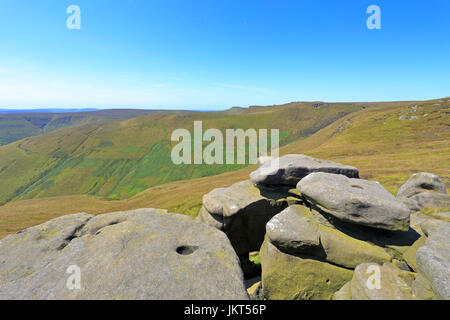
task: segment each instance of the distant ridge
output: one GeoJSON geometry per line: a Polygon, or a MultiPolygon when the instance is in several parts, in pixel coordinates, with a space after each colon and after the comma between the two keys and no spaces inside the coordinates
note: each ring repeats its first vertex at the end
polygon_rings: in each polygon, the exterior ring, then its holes
{"type": "Polygon", "coordinates": [[[89,108],[70,109],[56,108],[44,108],[42,109],[0,109],[0,113],[66,113],[81,112],[96,111],[101,109],[89,108]]]}

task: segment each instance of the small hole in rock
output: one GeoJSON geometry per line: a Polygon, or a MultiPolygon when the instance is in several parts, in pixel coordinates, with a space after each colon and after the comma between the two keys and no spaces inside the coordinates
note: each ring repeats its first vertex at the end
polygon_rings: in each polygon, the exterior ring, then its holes
{"type": "Polygon", "coordinates": [[[181,246],[176,249],[176,252],[181,255],[189,255],[195,252],[198,248],[198,246],[192,246],[184,245],[186,246],[181,246]]]}
{"type": "Polygon", "coordinates": [[[364,188],[358,185],[352,185],[351,187],[359,189],[363,189],[364,188]]]}

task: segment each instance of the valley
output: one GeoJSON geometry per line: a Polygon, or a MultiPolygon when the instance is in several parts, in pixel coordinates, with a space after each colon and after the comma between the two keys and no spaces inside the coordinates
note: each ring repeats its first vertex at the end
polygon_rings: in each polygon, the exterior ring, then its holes
{"type": "MultiPolygon", "coordinates": [[[[28,139],[0,148],[0,154],[6,150],[17,156],[17,160],[32,164],[30,173],[39,171],[42,175],[9,202],[0,207],[0,237],[65,214],[85,211],[94,214],[147,207],[161,208],[194,216],[198,213],[203,195],[215,188],[224,187],[246,179],[255,166],[250,166],[227,172],[220,168],[209,171],[203,177],[201,169],[191,170],[170,167],[170,149],[168,143],[166,153],[161,153],[159,160],[152,155],[135,160],[130,156],[140,152],[137,148],[145,148],[144,140],[132,151],[127,140],[111,133],[119,132],[125,137],[134,137],[137,145],[139,139],[159,132],[161,138],[164,131],[161,127],[149,126],[153,130],[141,131],[150,120],[157,120],[158,124],[174,128],[198,119],[200,115],[158,115],[111,123],[100,128],[92,124],[80,127],[77,135],[70,128],[28,139]],[[89,188],[76,190],[84,185],[74,177],[81,174],[83,180],[93,181],[101,178],[92,175],[93,169],[105,164],[122,168],[105,175],[112,181],[118,179],[123,182],[119,186],[130,186],[130,190],[139,191],[134,194],[127,191],[127,197],[115,200],[105,192],[89,192],[89,188]],[[46,154],[55,154],[55,150],[69,150],[72,156],[84,155],[84,160],[77,162],[68,158],[58,167],[58,160],[50,163],[55,166],[47,173],[41,169],[47,158],[40,161],[36,153],[40,150],[45,150],[46,154]],[[166,180],[160,180],[158,185],[137,187],[139,181],[152,181],[152,176],[140,177],[134,185],[126,181],[132,177],[138,177],[149,163],[155,166],[154,172],[165,173],[166,180]],[[50,143],[59,139],[60,143],[69,137],[74,142],[61,144],[56,148],[50,143]],[[109,143],[103,142],[104,149],[98,146],[103,141],[111,141],[116,154],[107,151],[109,143]],[[59,182],[46,189],[41,184],[52,179],[59,182]],[[129,151],[128,160],[124,158],[124,149],[129,151]],[[122,179],[114,176],[126,171],[122,179]],[[48,141],[46,148],[40,141],[48,141]],[[75,165],[71,167],[67,165],[71,160],[75,165]],[[129,175],[130,167],[136,175],[129,175]],[[66,168],[62,169],[66,160],[66,168]]],[[[332,108],[330,117],[323,119],[324,111],[313,107],[311,103],[295,104],[273,107],[255,107],[240,111],[240,122],[230,114],[225,113],[201,115],[209,127],[221,123],[224,128],[230,121],[245,128],[257,124],[261,127],[268,124],[273,127],[280,122],[280,139],[285,133],[285,138],[281,140],[280,154],[300,153],[358,167],[362,178],[378,181],[394,195],[411,174],[422,171],[436,173],[449,185],[450,149],[448,142],[450,138],[449,100],[438,99],[433,101],[382,103],[376,104],[362,103],[349,107],[345,115],[338,117],[339,107],[332,108]],[[419,117],[415,120],[399,120],[404,115],[419,117]]],[[[10,159],[9,168],[3,161],[0,177],[10,177],[10,185],[33,176],[28,173],[13,174],[15,165],[10,159]]],[[[0,190],[8,190],[6,182],[0,190]]]]}

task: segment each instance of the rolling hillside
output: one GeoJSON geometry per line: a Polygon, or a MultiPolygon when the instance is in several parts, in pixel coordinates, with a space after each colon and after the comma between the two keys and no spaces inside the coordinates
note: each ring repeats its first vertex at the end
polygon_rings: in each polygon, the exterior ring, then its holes
{"type": "MultiPolygon", "coordinates": [[[[357,111],[344,116],[306,138],[298,131],[281,130],[290,134],[291,140],[286,139],[286,144],[281,150],[281,154],[294,153],[303,153],[359,167],[362,178],[380,181],[389,191],[395,193],[400,185],[404,183],[412,173],[423,171],[432,172],[441,176],[448,185],[450,184],[450,116],[450,99],[421,102],[409,102],[370,104],[357,104],[357,111]],[[400,120],[402,116],[408,116],[408,119],[400,120]],[[362,105],[374,107],[361,108],[362,105]]],[[[254,167],[186,181],[177,181],[151,187],[127,199],[110,201],[90,195],[63,195],[42,199],[33,199],[10,202],[0,208],[0,238],[7,234],[61,215],[83,211],[91,213],[100,213],[146,207],[164,208],[177,212],[195,215],[200,207],[203,194],[215,188],[226,186],[238,181],[245,180],[254,167]]],[[[240,113],[249,121],[256,121],[254,117],[264,119],[264,115],[268,115],[271,120],[284,121],[282,128],[295,128],[295,121],[282,120],[280,114],[291,115],[294,109],[302,107],[295,105],[266,108],[255,107],[240,113]]],[[[143,119],[132,119],[132,123],[143,121],[143,119]]],[[[207,115],[217,122],[216,115],[207,115]]],[[[310,110],[319,110],[308,104],[310,110]]]]}
{"type": "Polygon", "coordinates": [[[0,147],[0,203],[16,200],[56,196],[83,194],[100,196],[109,199],[126,199],[150,187],[173,181],[205,177],[239,169],[245,165],[174,165],[171,160],[171,149],[174,144],[170,141],[173,130],[180,128],[192,129],[195,120],[203,120],[203,129],[216,128],[224,130],[230,128],[280,128],[280,145],[286,144],[308,136],[344,116],[361,109],[361,104],[329,104],[293,103],[284,106],[262,107],[253,107],[238,113],[232,112],[192,112],[168,114],[157,114],[120,121],[97,122],[61,129],[42,135],[28,138],[0,147]]]}
{"type": "Polygon", "coordinates": [[[105,110],[78,112],[22,112],[18,113],[7,110],[0,110],[0,146],[5,145],[24,138],[38,135],[53,131],[62,128],[102,121],[123,120],[155,113],[173,113],[173,111],[153,110],[105,110]]]}

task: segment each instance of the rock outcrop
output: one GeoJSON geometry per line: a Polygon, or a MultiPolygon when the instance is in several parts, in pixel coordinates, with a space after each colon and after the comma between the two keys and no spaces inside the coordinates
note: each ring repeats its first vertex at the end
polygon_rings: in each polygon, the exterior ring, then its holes
{"type": "Polygon", "coordinates": [[[95,216],[82,213],[60,217],[48,222],[9,236],[0,241],[0,299],[202,299],[248,299],[238,258],[225,234],[187,216],[170,213],[164,210],[152,209],[140,209],[132,211],[111,213],[95,216]],[[80,277],[79,288],[67,286],[72,276],[65,271],[75,272],[78,268],[80,277]]]}
{"type": "Polygon", "coordinates": [[[435,209],[439,211],[446,211],[450,210],[450,195],[447,194],[445,183],[437,176],[431,173],[420,172],[412,175],[408,181],[405,184],[401,186],[397,194],[397,198],[408,206],[412,211],[419,211],[423,209],[435,209]]]}
{"type": "Polygon", "coordinates": [[[354,272],[351,282],[345,285],[335,294],[334,299],[339,300],[345,299],[346,300],[413,300],[412,287],[413,282],[415,279],[415,274],[407,271],[401,270],[391,263],[385,263],[382,265],[371,263],[364,263],[357,266],[354,272]]]}
{"type": "MultiPolygon", "coordinates": [[[[441,298],[446,297],[442,287],[447,288],[444,272],[431,265],[433,260],[446,255],[434,248],[427,253],[426,236],[436,231],[449,218],[447,213],[422,214],[425,218],[415,216],[415,222],[421,222],[414,229],[410,227],[410,210],[404,201],[417,201],[410,198],[393,196],[378,183],[357,178],[358,169],[350,167],[345,169],[336,164],[299,155],[290,155],[280,158],[279,167],[275,168],[276,160],[266,157],[260,159],[260,168],[251,174],[251,180],[235,184],[228,188],[216,189],[203,197],[203,206],[199,214],[201,220],[225,232],[241,259],[241,266],[245,268],[244,257],[260,245],[259,258],[261,265],[261,282],[249,289],[253,299],[408,299],[425,298],[429,296],[441,298]],[[367,269],[378,268],[382,278],[381,282],[382,290],[372,291],[367,286],[367,269]],[[427,264],[417,255],[428,255],[427,264]],[[440,287],[430,279],[445,283],[440,287]],[[296,183],[297,189],[289,189],[296,183]]],[[[444,186],[433,176],[429,185],[410,183],[403,188],[401,194],[415,196],[431,192],[443,194],[444,186]]]]}
{"type": "Polygon", "coordinates": [[[433,174],[429,173],[421,172],[412,175],[408,181],[399,188],[397,195],[399,197],[409,198],[417,194],[424,192],[432,191],[443,194],[447,194],[445,185],[443,181],[437,176],[433,174]]]}
{"type": "Polygon", "coordinates": [[[307,207],[303,205],[292,205],[272,218],[266,225],[266,238],[259,253],[262,267],[262,286],[264,296],[269,299],[330,299],[344,285],[343,281],[349,281],[353,275],[353,271],[358,265],[369,262],[381,265],[395,260],[418,239],[419,235],[411,229],[407,231],[389,231],[355,225],[339,220],[316,207],[307,207]]]}
{"type": "Polygon", "coordinates": [[[450,223],[446,222],[441,222],[437,227],[424,230],[427,235],[425,244],[417,249],[416,258],[417,267],[420,278],[414,284],[414,292],[416,297],[423,299],[429,298],[450,300],[450,248],[449,244],[450,234],[450,223]]]}
{"type": "Polygon", "coordinates": [[[305,155],[295,154],[291,154],[277,158],[270,158],[264,157],[264,161],[260,161],[260,167],[255,171],[250,174],[250,178],[253,183],[259,185],[286,185],[295,187],[300,180],[309,174],[315,172],[325,172],[345,175],[351,178],[359,178],[359,173],[356,168],[326,160],[314,158],[305,155]]]}
{"type": "Polygon", "coordinates": [[[297,188],[306,199],[328,213],[344,221],[361,225],[369,226],[375,228],[396,231],[406,231],[409,227],[409,221],[410,212],[407,206],[398,200],[388,192],[377,182],[351,178],[341,175],[325,173],[311,173],[297,184],[297,188]]]}
{"type": "Polygon", "coordinates": [[[294,255],[283,252],[266,239],[263,244],[260,252],[260,256],[262,265],[262,283],[263,295],[266,299],[281,300],[290,300],[297,299],[301,300],[320,299],[328,299],[352,277],[352,272],[353,271],[320,261],[311,256],[294,255]]]}
{"type": "Polygon", "coordinates": [[[302,155],[288,155],[276,160],[269,157],[259,158],[260,168],[251,174],[251,179],[206,193],[197,219],[157,209],[144,209],[93,216],[85,213],[64,216],[0,239],[0,299],[249,299],[257,300],[270,299],[400,300],[427,299],[450,299],[450,213],[444,210],[448,200],[445,183],[438,177],[428,173],[414,174],[400,189],[396,198],[378,183],[361,179],[356,168],[302,155]],[[79,270],[79,287],[73,288],[74,274],[79,270]]]}
{"type": "MultiPolygon", "coordinates": [[[[283,210],[290,204],[296,203],[301,201],[295,193],[290,193],[288,188],[277,190],[254,186],[251,181],[245,181],[234,184],[227,188],[218,188],[203,196],[203,205],[199,213],[199,219],[207,224],[224,232],[228,237],[233,247],[240,258],[242,266],[249,266],[248,255],[250,252],[259,250],[264,239],[266,223],[275,215],[283,210]]],[[[252,267],[244,268],[244,272],[251,276],[253,272],[252,267]]]]}

